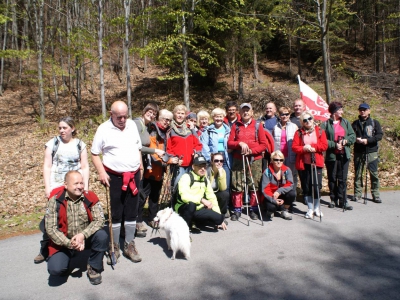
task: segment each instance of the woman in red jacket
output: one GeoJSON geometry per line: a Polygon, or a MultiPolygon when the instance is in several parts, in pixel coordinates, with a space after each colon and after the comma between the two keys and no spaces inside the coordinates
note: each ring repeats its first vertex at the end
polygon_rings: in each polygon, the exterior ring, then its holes
{"type": "Polygon", "coordinates": [[[300,117],[300,122],[302,126],[295,134],[292,146],[292,150],[297,154],[295,166],[299,173],[304,199],[308,206],[308,210],[305,216],[308,219],[312,218],[314,213],[318,217],[322,216],[322,212],[320,210],[320,199],[316,196],[320,195],[320,191],[322,186],[322,169],[324,165],[324,160],[323,153],[328,147],[325,131],[321,130],[316,124],[315,126],[313,115],[308,111],[304,111],[300,117]],[[312,180],[311,176],[313,176],[313,182],[318,181],[318,188],[314,188],[314,202],[312,196],[312,180]],[[317,172],[317,179],[311,167],[314,159],[315,161],[317,172]]]}

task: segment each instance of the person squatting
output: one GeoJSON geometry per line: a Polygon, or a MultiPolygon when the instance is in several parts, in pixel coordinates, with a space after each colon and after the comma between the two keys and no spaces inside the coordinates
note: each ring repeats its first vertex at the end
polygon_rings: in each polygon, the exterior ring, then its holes
{"type": "Polygon", "coordinates": [[[171,111],[159,108],[157,104],[151,102],[145,106],[140,117],[130,120],[126,102],[116,101],[111,105],[110,118],[98,127],[90,149],[99,180],[106,188],[111,204],[110,233],[103,230],[105,219],[99,199],[89,188],[90,176],[86,144],[78,138],[74,120],[70,117],[63,117],[58,124],[59,135],[48,141],[45,146],[43,172],[45,196],[48,200],[46,214],[40,225],[43,235],[39,253],[34,259],[35,264],[47,261],[49,275],[68,276],[70,260],[75,254],[89,248],[91,252],[87,264],[87,276],[91,284],[97,285],[102,282],[103,258],[107,254],[107,264],[118,263],[121,253],[128,259],[136,263],[143,261],[134,238],[146,236],[147,226],[157,230],[157,224],[153,220],[162,205],[169,205],[185,220],[191,232],[199,232],[203,226],[211,226],[218,230],[227,230],[227,218],[236,222],[246,213],[251,220],[262,219],[263,213],[270,222],[276,215],[286,220],[292,220],[294,202],[302,199],[307,208],[304,212],[305,219],[323,216],[320,200],[323,166],[327,167],[330,202],[328,208],[340,207],[346,210],[354,209],[347,201],[347,176],[351,155],[350,146],[354,145],[354,195],[350,200],[358,202],[362,200],[362,187],[366,188],[364,196],[366,202],[367,180],[363,183],[363,169],[369,170],[372,198],[375,203],[382,203],[379,192],[378,155],[379,142],[383,135],[380,123],[369,116],[371,108],[366,102],[358,105],[359,118],[351,123],[342,116],[344,112],[343,103],[336,101],[329,104],[329,120],[318,123],[300,98],[293,101],[293,110],[289,107],[276,108],[274,103],[268,102],[265,107],[265,114],[256,119],[251,103],[228,102],[224,108],[214,108],[210,115],[207,111],[191,112],[183,105],[178,105],[171,111]],[[142,209],[147,200],[149,213],[146,221],[142,209]],[[302,196],[296,191],[299,176],[302,196]],[[160,199],[167,199],[167,203],[160,203],[160,199]],[[110,253],[116,254],[113,262],[110,253]],[[120,235],[124,243],[119,245],[120,235]],[[110,235],[114,237],[111,244],[110,235]]]}

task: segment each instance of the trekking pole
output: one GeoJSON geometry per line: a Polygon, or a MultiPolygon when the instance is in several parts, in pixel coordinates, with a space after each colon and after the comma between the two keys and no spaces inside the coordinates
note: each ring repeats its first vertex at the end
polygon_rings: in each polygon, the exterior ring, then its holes
{"type": "Polygon", "coordinates": [[[250,176],[253,187],[254,193],[255,191],[255,196],[257,204],[257,206],[259,211],[260,219],[263,227],[264,225],[264,224],[260,207],[258,198],[256,189],[255,188],[254,180],[253,178],[251,169],[248,157],[246,157],[246,159],[248,166],[250,176]]]}
{"type": "MultiPolygon", "coordinates": [[[[340,153],[340,160],[341,164],[342,178],[343,184],[346,184],[347,186],[347,182],[344,182],[344,168],[343,170],[344,162],[344,157],[345,151],[343,148],[343,153],[340,153]]],[[[343,193],[343,212],[345,212],[347,204],[347,193],[343,193]]],[[[340,141],[342,145],[342,147],[344,147],[343,142],[344,137],[342,136],[338,136],[339,143],[340,141]]],[[[345,186],[344,189],[345,190],[346,190],[345,186]]],[[[337,185],[337,180],[336,183],[337,185]]]]}
{"type": "MultiPolygon", "coordinates": [[[[311,163],[312,169],[312,173],[314,173],[315,174],[311,174],[313,191],[313,209],[315,205],[314,202],[315,191],[316,191],[317,195],[317,201],[320,202],[319,187],[318,176],[316,163],[315,154],[313,151],[311,154],[311,159],[312,165],[311,163]],[[313,175],[315,175],[315,185],[314,182],[313,175]],[[314,189],[315,187],[315,190],[314,189]]],[[[320,205],[319,204],[319,209],[320,217],[319,215],[320,221],[321,223],[322,221],[322,213],[320,205]]]]}
{"type": "Polygon", "coordinates": [[[244,202],[246,206],[247,222],[248,227],[250,225],[249,212],[248,194],[248,188],[247,181],[246,170],[245,159],[245,155],[242,155],[243,168],[244,184],[244,202]]]}
{"type": "Polygon", "coordinates": [[[109,223],[109,228],[111,247],[111,253],[109,253],[111,260],[111,266],[113,270],[116,263],[116,259],[114,247],[114,238],[112,228],[111,206],[111,204],[109,200],[108,189],[108,188],[105,184],[106,195],[107,207],[109,223]]]}
{"type": "Polygon", "coordinates": [[[364,200],[364,204],[366,205],[368,201],[367,198],[367,190],[368,174],[368,163],[369,165],[368,158],[368,148],[366,145],[365,156],[365,185],[364,200]]]}

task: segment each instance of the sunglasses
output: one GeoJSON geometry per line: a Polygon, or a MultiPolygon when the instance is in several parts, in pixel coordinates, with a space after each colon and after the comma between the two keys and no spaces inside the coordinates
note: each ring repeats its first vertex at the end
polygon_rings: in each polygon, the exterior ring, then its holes
{"type": "Polygon", "coordinates": [[[274,158],[273,161],[278,162],[284,162],[284,159],[278,159],[274,158]]]}
{"type": "Polygon", "coordinates": [[[217,163],[223,163],[224,160],[222,158],[221,160],[215,159],[214,162],[217,163]]]}
{"type": "Polygon", "coordinates": [[[310,117],[308,118],[303,119],[303,122],[306,123],[314,119],[311,117],[310,117]]]}
{"type": "Polygon", "coordinates": [[[280,116],[289,116],[291,114],[289,113],[284,113],[280,114],[280,116]]]}

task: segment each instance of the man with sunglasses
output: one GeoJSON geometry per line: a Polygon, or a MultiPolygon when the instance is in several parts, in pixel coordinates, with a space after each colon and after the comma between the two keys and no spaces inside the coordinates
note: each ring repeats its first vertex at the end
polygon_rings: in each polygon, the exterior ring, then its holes
{"type": "Polygon", "coordinates": [[[371,194],[375,203],[381,203],[382,201],[380,197],[379,188],[378,165],[379,160],[378,155],[378,149],[379,147],[378,142],[382,139],[383,135],[380,123],[376,120],[370,117],[370,106],[366,103],[361,103],[358,108],[359,114],[358,120],[356,120],[352,123],[352,127],[356,135],[356,142],[354,145],[354,165],[355,169],[354,188],[354,196],[353,201],[357,201],[361,200],[362,190],[363,185],[362,182],[362,175],[366,162],[368,162],[367,168],[370,174],[371,188],[371,194]]]}
{"type": "Polygon", "coordinates": [[[194,224],[198,225],[217,226],[225,230],[227,229],[226,224],[224,222],[224,214],[221,214],[216,195],[215,195],[211,184],[207,176],[207,162],[204,156],[196,154],[193,160],[192,169],[189,173],[185,173],[180,179],[178,183],[177,198],[174,208],[182,217],[186,222],[191,230],[192,231],[197,230],[197,227],[193,226],[194,224]]]}
{"type": "MultiPolygon", "coordinates": [[[[114,248],[117,259],[120,255],[119,240],[122,220],[124,219],[125,234],[124,253],[127,258],[134,262],[140,262],[141,258],[137,250],[134,242],[139,201],[139,186],[143,173],[143,167],[141,151],[142,145],[138,130],[134,121],[128,118],[128,106],[122,101],[117,101],[112,104],[110,114],[110,119],[100,125],[97,130],[93,141],[91,150],[93,163],[99,175],[99,179],[103,185],[109,188],[112,211],[112,229],[114,237],[114,248]],[[100,154],[103,156],[101,161],[100,154]]],[[[108,258],[107,264],[111,264],[111,259],[108,258]]]]}

